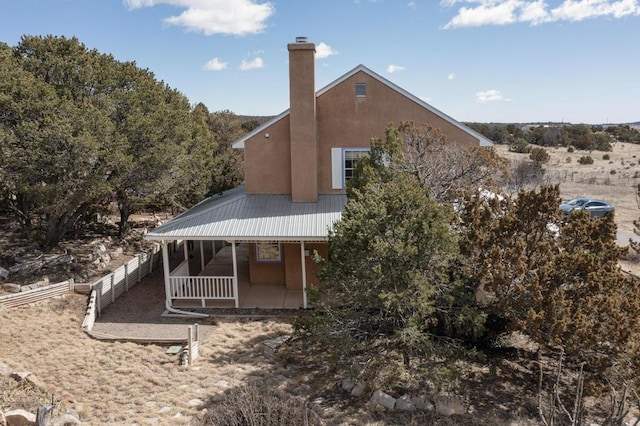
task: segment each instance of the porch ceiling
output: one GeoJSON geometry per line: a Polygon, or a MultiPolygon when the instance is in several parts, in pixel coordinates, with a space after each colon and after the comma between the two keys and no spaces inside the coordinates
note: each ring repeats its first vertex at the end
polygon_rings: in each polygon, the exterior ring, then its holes
{"type": "Polygon", "coordinates": [[[327,239],[328,232],[336,221],[340,220],[342,211],[346,203],[346,196],[342,194],[330,195],[319,195],[317,202],[301,203],[292,201],[290,195],[263,195],[245,194],[243,185],[232,190],[210,197],[172,220],[148,233],[145,238],[151,240],[204,240],[267,241],[323,241],[327,239]]]}

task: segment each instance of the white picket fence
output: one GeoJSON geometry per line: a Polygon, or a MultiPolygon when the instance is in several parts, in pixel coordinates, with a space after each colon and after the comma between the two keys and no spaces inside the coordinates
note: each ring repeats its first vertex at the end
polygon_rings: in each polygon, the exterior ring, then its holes
{"type": "Polygon", "coordinates": [[[210,277],[208,276],[171,276],[169,279],[170,293],[172,297],[177,299],[200,300],[202,308],[206,306],[206,300],[235,300],[234,281],[234,276],[228,276],[210,277]]]}
{"type": "Polygon", "coordinates": [[[155,244],[151,252],[139,254],[111,273],[102,277],[91,285],[91,290],[85,318],[82,324],[82,328],[87,331],[91,331],[97,317],[99,317],[103,309],[110,304],[149,274],[162,263],[162,256],[160,245],[155,244]]]}
{"type": "Polygon", "coordinates": [[[70,292],[74,291],[74,280],[71,279],[66,281],[18,293],[0,296],[0,306],[7,308],[12,308],[27,304],[39,302],[47,299],[64,295],[70,292]]]}

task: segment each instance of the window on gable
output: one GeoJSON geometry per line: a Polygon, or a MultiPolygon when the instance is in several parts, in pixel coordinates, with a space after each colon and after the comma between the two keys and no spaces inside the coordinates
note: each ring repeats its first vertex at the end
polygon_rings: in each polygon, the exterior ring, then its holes
{"type": "Polygon", "coordinates": [[[366,83],[356,83],[355,87],[356,93],[356,97],[366,97],[367,95],[367,90],[366,83]]]}
{"type": "Polygon", "coordinates": [[[277,242],[264,241],[260,241],[255,243],[255,256],[256,262],[261,263],[277,263],[282,261],[282,257],[281,244],[277,242]]]}
{"type": "Polygon", "coordinates": [[[346,181],[353,177],[353,174],[358,160],[369,153],[369,148],[332,148],[332,189],[344,189],[346,186],[346,181]]]}

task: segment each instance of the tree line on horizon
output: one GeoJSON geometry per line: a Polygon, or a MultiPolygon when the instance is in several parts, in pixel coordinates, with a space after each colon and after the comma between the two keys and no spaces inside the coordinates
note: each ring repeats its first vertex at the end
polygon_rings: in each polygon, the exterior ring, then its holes
{"type": "Polygon", "coordinates": [[[77,38],[24,36],[14,48],[0,42],[0,209],[11,212],[34,240],[46,248],[53,247],[67,235],[82,228],[110,206],[116,204],[120,215],[119,231],[122,236],[128,232],[130,214],[147,209],[170,208],[181,211],[211,195],[236,186],[243,181],[242,155],[231,148],[231,143],[257,124],[252,122],[243,124],[237,115],[230,111],[209,112],[204,104],[191,105],[184,95],[155,78],[153,73],[130,62],[118,61],[111,55],[88,49],[77,38]]]}
{"type": "Polygon", "coordinates": [[[468,123],[468,126],[490,139],[496,144],[509,145],[510,150],[517,152],[528,152],[529,144],[545,147],[570,147],[581,150],[611,151],[614,142],[623,142],[640,144],[640,131],[627,124],[613,125],[597,125],[556,123],[550,124],[521,124],[511,123],[507,124],[489,123],[468,123]]]}

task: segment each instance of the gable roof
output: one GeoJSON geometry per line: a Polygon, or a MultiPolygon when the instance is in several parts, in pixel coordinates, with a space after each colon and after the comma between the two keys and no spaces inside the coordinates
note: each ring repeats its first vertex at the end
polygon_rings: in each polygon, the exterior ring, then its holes
{"type": "Polygon", "coordinates": [[[246,194],[242,186],[229,191],[212,196],[168,222],[154,229],[145,235],[146,240],[208,240],[265,241],[326,241],[334,223],[340,220],[347,199],[345,194],[319,195],[317,202],[293,202],[290,195],[246,194]]]}
{"type": "MultiPolygon", "coordinates": [[[[361,64],[316,92],[316,97],[320,96],[354,75],[359,72],[363,72],[395,91],[401,94],[454,126],[478,139],[481,146],[493,146],[493,142],[484,136],[432,106],[416,96],[405,90],[361,64]]],[[[268,128],[283,118],[289,115],[290,110],[288,109],[245,135],[233,143],[233,148],[238,149],[244,148],[244,142],[268,128]]]]}

